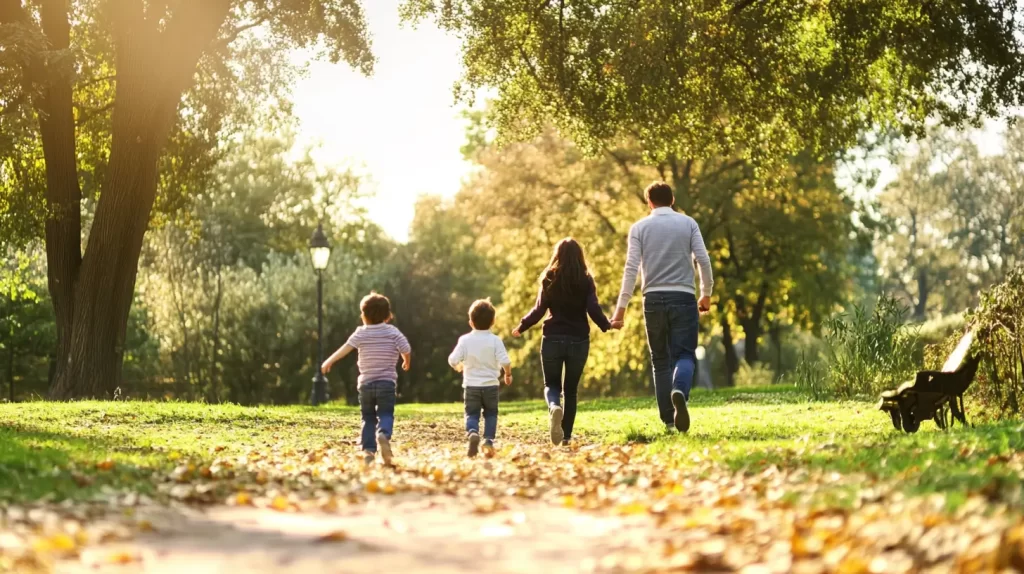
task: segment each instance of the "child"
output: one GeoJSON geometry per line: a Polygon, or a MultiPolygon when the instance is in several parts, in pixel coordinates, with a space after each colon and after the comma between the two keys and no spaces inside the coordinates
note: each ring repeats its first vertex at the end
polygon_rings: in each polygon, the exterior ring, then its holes
{"type": "Polygon", "coordinates": [[[469,310],[469,323],[473,331],[462,336],[448,359],[450,366],[463,373],[466,428],[468,441],[468,456],[475,457],[480,447],[479,420],[482,409],[484,420],[484,450],[488,456],[493,455],[498,412],[499,372],[503,370],[505,385],[512,385],[511,362],[501,339],[489,331],[494,322],[495,310],[489,299],[474,301],[469,310]]]}
{"type": "Polygon", "coordinates": [[[401,355],[403,370],[409,371],[411,363],[411,347],[405,336],[395,327],[388,323],[392,318],[389,300],[385,296],[372,292],[360,302],[361,317],[364,326],[358,327],[345,344],[327,359],[322,366],[322,371],[327,374],[333,364],[354,350],[358,350],[358,393],[362,419],[361,442],[367,464],[374,462],[378,442],[384,463],[390,466],[392,458],[390,443],[393,428],[397,378],[396,363],[401,355]]]}

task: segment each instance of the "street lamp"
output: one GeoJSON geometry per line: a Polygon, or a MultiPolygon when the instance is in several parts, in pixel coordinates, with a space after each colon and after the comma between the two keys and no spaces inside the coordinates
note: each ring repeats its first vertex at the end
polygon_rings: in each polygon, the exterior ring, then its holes
{"type": "Polygon", "coordinates": [[[317,371],[313,381],[311,400],[313,406],[317,406],[327,401],[327,395],[326,390],[327,380],[322,371],[321,366],[324,360],[323,345],[323,272],[327,267],[331,252],[331,248],[327,238],[322,229],[322,223],[319,223],[310,240],[309,247],[312,265],[317,275],[317,300],[318,338],[317,371]]]}

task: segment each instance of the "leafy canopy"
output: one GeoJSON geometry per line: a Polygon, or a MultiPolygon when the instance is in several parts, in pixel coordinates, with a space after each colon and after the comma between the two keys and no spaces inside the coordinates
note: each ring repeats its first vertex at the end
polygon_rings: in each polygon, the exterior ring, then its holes
{"type": "Polygon", "coordinates": [[[1020,9],[1013,0],[919,2],[915,0],[711,0],[643,0],[635,2],[600,0],[407,0],[403,14],[412,21],[431,19],[463,40],[464,77],[455,92],[467,100],[482,88],[497,88],[496,123],[504,137],[529,137],[551,122],[585,149],[595,152],[603,143],[626,132],[636,137],[644,150],[658,160],[668,155],[699,158],[737,152],[762,160],[781,160],[805,148],[829,152],[849,146],[864,128],[921,129],[926,118],[937,115],[950,124],[973,121],[1022,103],[1022,57],[1020,9]]]}

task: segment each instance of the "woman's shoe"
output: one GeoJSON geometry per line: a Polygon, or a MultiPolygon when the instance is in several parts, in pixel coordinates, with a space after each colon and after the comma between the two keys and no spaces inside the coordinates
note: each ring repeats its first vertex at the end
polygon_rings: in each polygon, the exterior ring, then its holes
{"type": "Polygon", "coordinates": [[[564,435],[561,425],[563,418],[563,410],[561,406],[555,405],[551,405],[549,414],[550,436],[553,445],[558,445],[562,442],[564,435]]]}

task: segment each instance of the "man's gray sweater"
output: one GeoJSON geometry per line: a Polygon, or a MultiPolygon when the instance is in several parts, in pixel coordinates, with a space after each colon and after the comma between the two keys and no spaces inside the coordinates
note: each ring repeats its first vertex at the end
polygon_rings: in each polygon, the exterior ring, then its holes
{"type": "Polygon", "coordinates": [[[711,296],[713,280],[710,260],[698,225],[693,218],[675,211],[670,207],[660,207],[653,210],[650,215],[634,224],[629,231],[627,256],[618,303],[619,308],[626,308],[634,290],[638,271],[642,272],[642,293],[661,291],[677,291],[695,293],[695,259],[699,269],[701,296],[711,296]]]}

